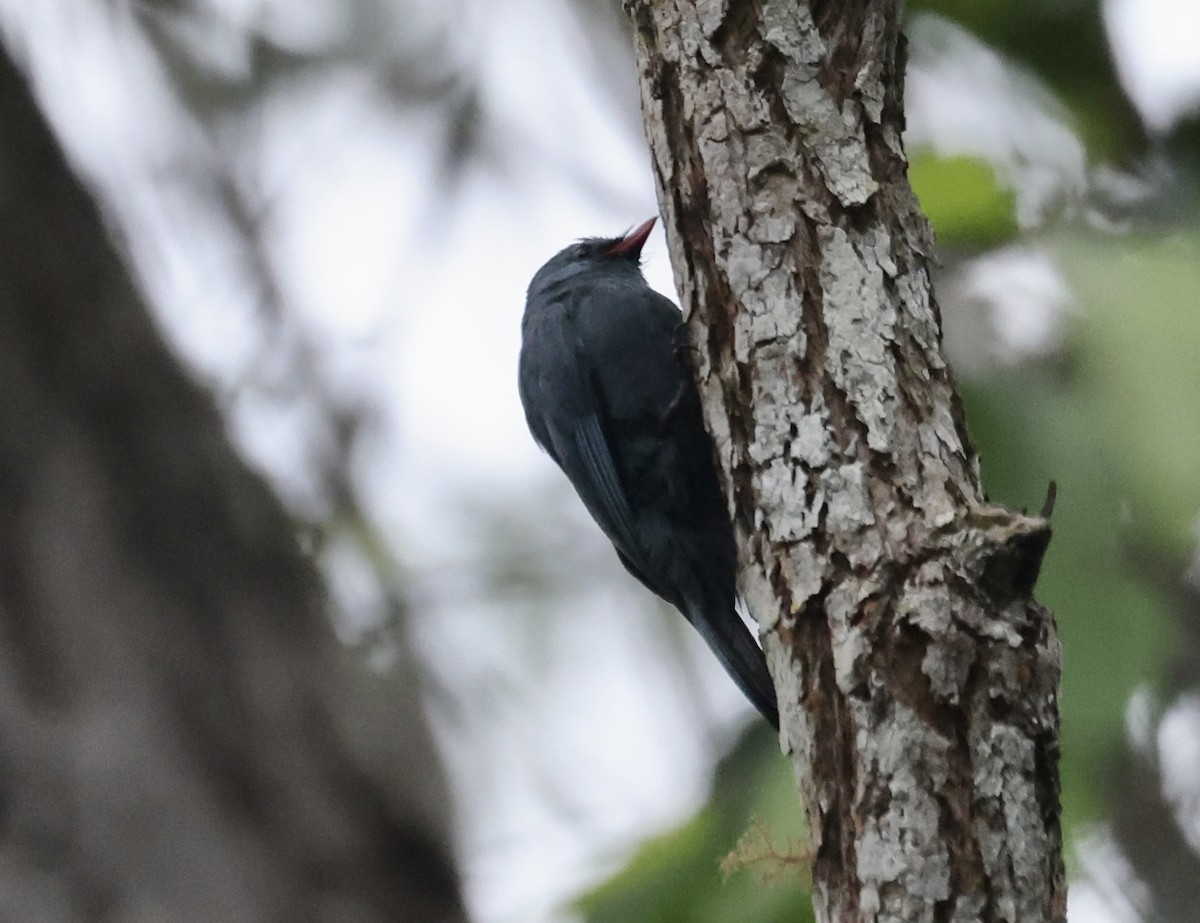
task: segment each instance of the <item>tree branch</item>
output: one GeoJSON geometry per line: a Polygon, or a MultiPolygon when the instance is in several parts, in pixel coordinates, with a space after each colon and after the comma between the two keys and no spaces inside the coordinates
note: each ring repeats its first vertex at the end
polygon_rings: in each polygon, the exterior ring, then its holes
{"type": "Polygon", "coordinates": [[[742,589],[762,628],[783,715],[782,746],[793,755],[814,842],[814,897],[819,919],[829,921],[1057,921],[1066,918],[1057,778],[1059,646],[1051,614],[1030,598],[1050,533],[1049,522],[987,503],[954,383],[941,352],[940,318],[927,271],[932,237],[909,185],[902,141],[903,46],[899,2],[799,3],[781,0],[735,5],[716,0],[626,0],[635,28],[644,113],[679,291],[697,352],[697,375],[730,497],[743,556],[742,589]]]}

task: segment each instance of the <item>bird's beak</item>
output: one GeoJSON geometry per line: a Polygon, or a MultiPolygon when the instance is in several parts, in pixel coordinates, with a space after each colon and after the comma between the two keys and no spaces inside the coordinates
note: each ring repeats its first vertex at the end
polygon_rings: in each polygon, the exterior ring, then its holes
{"type": "Polygon", "coordinates": [[[657,219],[652,217],[627,234],[607,252],[609,256],[621,256],[638,257],[657,219]]]}

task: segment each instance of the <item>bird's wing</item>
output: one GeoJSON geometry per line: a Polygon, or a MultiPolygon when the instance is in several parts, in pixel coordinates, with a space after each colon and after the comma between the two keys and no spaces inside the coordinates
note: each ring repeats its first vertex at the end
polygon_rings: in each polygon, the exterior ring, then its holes
{"type": "Polygon", "coordinates": [[[583,473],[589,485],[589,494],[595,497],[598,508],[593,511],[622,554],[635,562],[642,556],[634,522],[634,516],[623,488],[609,445],[602,428],[599,413],[594,411],[579,420],[575,428],[574,439],[583,473]]]}
{"type": "Polygon", "coordinates": [[[553,323],[542,326],[537,332],[538,338],[522,361],[520,388],[530,430],[538,443],[564,471],[591,514],[632,570],[648,573],[635,520],[605,428],[605,406],[598,381],[582,347],[567,324],[553,323]]]}

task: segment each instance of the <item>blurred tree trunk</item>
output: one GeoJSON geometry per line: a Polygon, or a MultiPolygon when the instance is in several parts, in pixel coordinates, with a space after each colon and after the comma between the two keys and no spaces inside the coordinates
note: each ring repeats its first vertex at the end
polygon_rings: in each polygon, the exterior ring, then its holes
{"type": "Polygon", "coordinates": [[[68,168],[21,76],[0,52],[0,918],[5,920],[456,921],[465,919],[448,844],[446,788],[414,693],[402,695],[357,671],[333,640],[313,566],[299,553],[290,522],[271,492],[231,451],[209,397],[187,379],[162,344],[91,200],[68,168]]]}
{"type": "Polygon", "coordinates": [[[634,23],[644,110],[678,287],[697,351],[697,374],[733,507],[743,556],[742,588],[762,627],[783,715],[782,744],[793,756],[814,843],[814,902],[821,921],[1063,921],[1065,906],[1057,773],[1059,646],[1052,616],[1030,596],[1049,537],[1049,522],[987,504],[941,343],[940,319],[928,276],[931,235],[908,183],[902,141],[903,44],[898,1],[732,3],[699,0],[625,0],[634,23]]]}
{"type": "MultiPolygon", "coordinates": [[[[1131,555],[1144,580],[1171,602],[1176,619],[1176,636],[1165,683],[1154,691],[1159,698],[1146,728],[1134,733],[1112,756],[1108,784],[1112,809],[1111,825],[1113,840],[1125,862],[1103,864],[1088,876],[1101,894],[1111,894],[1136,909],[1139,919],[1156,923],[1195,923],[1200,902],[1200,849],[1188,828],[1195,816],[1196,796],[1181,795],[1178,780],[1170,780],[1162,759],[1168,747],[1180,747],[1177,735],[1161,736],[1163,722],[1174,708],[1189,709],[1189,702],[1200,701],[1200,547],[1195,552],[1180,584],[1169,548],[1161,547],[1148,536],[1139,536],[1131,555]]],[[[1194,794],[1200,777],[1189,780],[1194,794]]],[[[1149,719],[1149,714],[1130,724],[1149,719]]]]}

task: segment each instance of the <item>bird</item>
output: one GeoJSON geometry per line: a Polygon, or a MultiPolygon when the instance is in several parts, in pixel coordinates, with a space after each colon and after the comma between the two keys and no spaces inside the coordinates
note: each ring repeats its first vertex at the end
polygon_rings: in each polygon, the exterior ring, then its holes
{"type": "Polygon", "coordinates": [[[679,610],[698,632],[748,699],[776,730],[780,719],[775,692],[762,650],[737,611],[737,555],[734,534],[693,374],[687,328],[675,303],[648,286],[641,269],[641,251],[656,221],[653,217],[622,236],[582,238],[559,251],[538,270],[529,284],[522,321],[518,377],[519,394],[531,435],[568,478],[587,510],[613,545],[623,567],[647,588],[679,610]]]}

